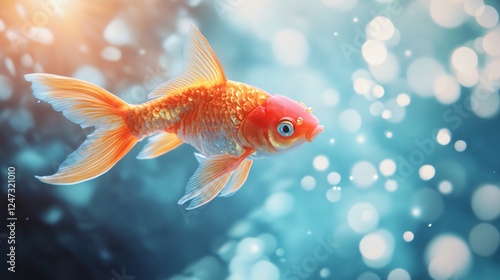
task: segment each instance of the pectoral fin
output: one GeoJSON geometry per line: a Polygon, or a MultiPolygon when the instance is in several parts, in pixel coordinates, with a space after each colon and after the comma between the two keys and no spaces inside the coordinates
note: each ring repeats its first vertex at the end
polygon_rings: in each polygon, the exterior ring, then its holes
{"type": "Polygon", "coordinates": [[[183,142],[173,133],[161,132],[148,138],[148,143],[144,147],[137,157],[139,159],[149,159],[157,157],[166,153],[180,146],[183,142]]]}
{"type": "Polygon", "coordinates": [[[234,194],[243,185],[247,178],[252,164],[252,160],[244,160],[232,174],[228,181],[220,193],[219,196],[224,197],[228,197],[234,194]]]}
{"type": "MultiPolygon", "coordinates": [[[[178,204],[183,204],[188,201],[192,200],[187,209],[188,210],[202,206],[218,195],[229,180],[232,174],[253,151],[250,149],[242,155],[238,157],[233,155],[225,154],[211,156],[204,159],[200,157],[200,165],[188,182],[185,195],[179,200],[178,204]]],[[[240,180],[235,180],[235,183],[239,183],[240,180]]]]}

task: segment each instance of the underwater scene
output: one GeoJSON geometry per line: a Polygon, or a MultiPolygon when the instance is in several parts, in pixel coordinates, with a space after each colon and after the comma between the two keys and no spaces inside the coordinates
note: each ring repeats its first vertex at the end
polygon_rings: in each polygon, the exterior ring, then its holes
{"type": "MultiPolygon", "coordinates": [[[[0,221],[0,279],[215,280],[266,280],[345,279],[368,280],[452,279],[500,279],[500,48],[499,1],[489,0],[163,0],[128,1],[124,0],[1,0],[0,5],[0,221]],[[207,51],[203,35],[216,56],[228,80],[241,82],[301,102],[318,120],[324,131],[308,132],[303,145],[283,152],[277,148],[253,162],[244,185],[204,201],[191,209],[184,196],[198,167],[215,168],[209,157],[195,156],[199,151],[187,143],[153,159],[136,158],[150,142],[146,138],[129,149],[114,166],[74,183],[44,183],[44,179],[65,168],[79,147],[93,149],[86,139],[99,140],[100,122],[84,125],[69,111],[59,112],[66,99],[51,103],[38,92],[48,87],[30,73],[47,73],[79,79],[100,86],[129,104],[142,104],[151,99],[147,95],[182,72],[198,67],[212,72],[214,64],[203,65],[205,57],[189,51],[193,39],[198,51],[207,51]]],[[[98,151],[85,170],[97,168],[111,156],[98,151]]],[[[111,151],[119,151],[124,139],[98,144],[111,151]]],[[[274,142],[266,133],[250,136],[272,146],[274,142]]],[[[293,133],[288,126],[278,126],[278,133],[293,133]]],[[[54,96],[66,94],[64,90],[54,90],[54,96]]],[[[291,106],[281,103],[285,115],[291,106]]],[[[193,189],[191,195],[206,195],[193,189]]]]}

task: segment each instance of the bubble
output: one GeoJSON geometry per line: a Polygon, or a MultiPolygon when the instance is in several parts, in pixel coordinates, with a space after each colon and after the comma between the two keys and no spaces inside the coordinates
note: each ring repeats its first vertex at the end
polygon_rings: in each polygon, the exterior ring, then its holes
{"type": "Polygon", "coordinates": [[[411,280],[410,274],[405,270],[400,268],[396,268],[389,273],[387,280],[411,280]]]}
{"type": "Polygon", "coordinates": [[[386,84],[391,83],[396,81],[399,75],[400,69],[399,62],[397,58],[392,52],[388,52],[387,57],[384,62],[378,65],[369,65],[370,72],[375,80],[381,83],[385,83],[386,84]]]}
{"type": "Polygon", "coordinates": [[[439,144],[444,146],[445,145],[449,144],[451,140],[451,132],[450,130],[446,128],[443,128],[439,130],[437,134],[436,139],[439,144]]]}
{"type": "Polygon", "coordinates": [[[491,28],[495,26],[498,23],[499,17],[498,13],[494,7],[486,5],[487,6],[482,6],[476,11],[475,16],[476,20],[482,27],[487,28],[491,28]]]}
{"type": "Polygon", "coordinates": [[[327,175],[327,179],[328,183],[332,185],[336,185],[341,181],[341,177],[339,173],[335,172],[332,172],[327,175]]]}
{"type": "Polygon", "coordinates": [[[4,101],[9,99],[12,96],[13,90],[11,82],[8,78],[2,75],[0,75],[0,101],[4,101]]]}
{"type": "Polygon", "coordinates": [[[110,61],[116,61],[120,60],[121,56],[121,50],[115,47],[109,46],[102,50],[101,55],[103,58],[104,59],[110,61]]]}
{"type": "Polygon", "coordinates": [[[462,140],[459,140],[455,142],[454,147],[456,151],[461,152],[465,151],[467,146],[466,142],[462,140]]]}
{"type": "Polygon", "coordinates": [[[406,114],[406,110],[405,108],[398,105],[396,99],[391,99],[387,101],[385,105],[386,109],[382,113],[382,118],[386,119],[392,123],[396,123],[400,122],[405,118],[406,114]]]}
{"type": "Polygon", "coordinates": [[[380,163],[379,168],[379,170],[382,175],[386,176],[390,176],[394,174],[396,170],[396,166],[395,162],[391,159],[385,159],[380,163]]]}
{"type": "Polygon", "coordinates": [[[350,209],[348,213],[348,223],[351,228],[355,231],[359,233],[365,233],[375,229],[378,223],[379,219],[379,215],[376,209],[371,204],[362,202],[356,204],[352,207],[350,209]]]}
{"type": "Polygon", "coordinates": [[[334,106],[338,104],[340,97],[340,96],[337,90],[330,88],[323,92],[323,101],[325,105],[330,106],[334,106]]]}
{"type": "Polygon", "coordinates": [[[476,14],[476,13],[480,7],[484,6],[484,4],[483,0],[465,0],[464,3],[464,9],[468,15],[475,16],[476,14]]]}
{"type": "Polygon", "coordinates": [[[435,82],[436,82],[437,78],[445,74],[445,71],[442,65],[433,58],[429,57],[423,57],[419,58],[412,62],[408,68],[407,75],[408,84],[411,89],[417,94],[423,97],[429,97],[433,95],[435,82]]]}
{"type": "Polygon", "coordinates": [[[294,199],[289,193],[283,192],[278,192],[273,194],[266,200],[265,204],[265,208],[268,213],[276,217],[280,217],[286,215],[292,211],[294,204],[294,199]]]}
{"type": "Polygon", "coordinates": [[[328,7],[330,7],[336,10],[343,11],[347,11],[353,8],[357,5],[358,0],[322,0],[324,4],[328,7]]]}
{"type": "Polygon", "coordinates": [[[355,279],[358,280],[380,280],[380,277],[376,274],[372,272],[364,272],[355,279]]]}
{"type": "Polygon", "coordinates": [[[383,97],[385,93],[385,91],[383,87],[379,85],[375,85],[372,90],[372,93],[374,97],[379,98],[383,97]]]}
{"type": "Polygon", "coordinates": [[[448,194],[452,192],[453,188],[451,182],[445,180],[445,181],[440,182],[438,186],[438,190],[443,194],[448,194]]]}
{"type": "Polygon", "coordinates": [[[460,86],[456,79],[452,76],[448,75],[442,75],[437,78],[434,85],[434,93],[437,100],[441,103],[447,105],[452,103],[456,101],[460,96],[460,86]]]}
{"type": "Polygon", "coordinates": [[[366,34],[369,38],[384,41],[389,39],[394,35],[395,29],[393,24],[391,20],[386,17],[382,16],[378,16],[376,17],[370,21],[366,27],[366,34]]]}
{"type": "Polygon", "coordinates": [[[192,7],[195,7],[199,5],[202,1],[200,0],[188,0],[188,5],[192,7]]]}
{"type": "Polygon", "coordinates": [[[486,52],[490,55],[495,56],[499,56],[500,54],[500,48],[498,47],[500,44],[500,31],[491,31],[484,36],[483,41],[483,47],[486,52]]]}
{"type": "Polygon", "coordinates": [[[362,122],[361,116],[360,115],[356,110],[352,109],[347,109],[342,112],[339,117],[339,121],[340,125],[346,132],[351,133],[358,131],[361,126],[362,122]]]}
{"type": "Polygon", "coordinates": [[[386,130],[385,135],[387,138],[392,138],[393,137],[393,133],[391,131],[387,131],[386,130]]]}
{"type": "Polygon", "coordinates": [[[387,57],[387,50],[385,45],[381,42],[377,40],[373,40],[369,39],[363,44],[362,49],[362,53],[363,57],[366,61],[368,63],[371,65],[379,65],[383,63],[386,59],[387,57]]]}
{"type": "Polygon", "coordinates": [[[16,75],[16,71],[15,66],[11,58],[10,57],[6,57],[4,61],[6,67],[8,71],[11,76],[15,76],[16,75]]]}
{"type": "Polygon", "coordinates": [[[106,83],[105,77],[104,76],[100,70],[95,67],[88,65],[83,65],[78,68],[72,76],[75,78],[87,81],[95,84],[101,87],[105,87],[106,83]]]}
{"type": "Polygon", "coordinates": [[[458,82],[462,85],[466,87],[471,87],[475,85],[476,85],[479,80],[479,74],[475,68],[473,71],[465,73],[466,72],[459,72],[456,74],[458,82]]]}
{"type": "Polygon", "coordinates": [[[381,114],[385,108],[385,106],[382,102],[378,101],[374,102],[370,105],[369,110],[372,115],[377,116],[381,115],[381,114]]]}
{"type": "Polygon", "coordinates": [[[8,118],[8,123],[13,130],[21,134],[25,133],[34,126],[34,121],[32,113],[28,110],[24,108],[19,108],[19,109],[12,111],[9,117],[8,118]]]}
{"type": "Polygon", "coordinates": [[[33,60],[31,56],[27,53],[25,53],[21,58],[21,63],[23,66],[28,68],[29,67],[33,66],[33,60]]]}
{"type": "Polygon", "coordinates": [[[319,155],[315,157],[313,161],[313,166],[316,170],[321,171],[322,171],[326,170],[329,166],[329,158],[323,155],[319,155]]]}
{"type": "Polygon", "coordinates": [[[262,255],[264,250],[264,246],[263,242],[259,238],[247,237],[241,240],[238,244],[236,248],[236,254],[246,259],[249,259],[254,260],[258,258],[262,255]]]}
{"type": "Polygon", "coordinates": [[[48,29],[44,27],[37,27],[33,29],[37,31],[36,32],[31,33],[35,35],[28,37],[32,40],[45,45],[49,45],[53,43],[53,39],[54,39],[52,32],[48,29]]]}
{"type": "Polygon", "coordinates": [[[358,161],[353,167],[351,171],[352,180],[356,186],[360,187],[361,188],[366,188],[373,184],[377,179],[378,178],[376,168],[370,163],[366,161],[358,161]]]}
{"type": "Polygon", "coordinates": [[[289,66],[299,66],[304,64],[308,56],[309,49],[307,41],[304,35],[300,32],[295,30],[289,29],[285,29],[278,32],[274,37],[272,43],[273,54],[277,61],[284,65],[289,66]]]}
{"type": "Polygon", "coordinates": [[[163,40],[162,45],[163,49],[168,53],[173,53],[180,52],[182,49],[182,45],[183,43],[179,35],[174,33],[165,38],[165,40],[163,40]]]}
{"type": "Polygon", "coordinates": [[[361,94],[365,94],[369,93],[370,90],[372,85],[371,81],[368,79],[363,78],[359,78],[355,80],[354,85],[354,89],[356,93],[361,94]]]}
{"type": "Polygon", "coordinates": [[[489,257],[493,255],[497,250],[499,246],[500,242],[500,234],[496,227],[490,224],[486,223],[482,223],[475,226],[471,231],[469,235],[469,241],[472,251],[481,256],[485,257],[489,257]]]}
{"type": "Polygon", "coordinates": [[[121,46],[119,45],[124,45],[130,43],[132,36],[129,28],[125,22],[119,18],[115,18],[108,24],[104,30],[104,37],[107,42],[111,44],[121,46]]]}
{"type": "Polygon", "coordinates": [[[404,231],[403,238],[405,242],[409,242],[413,241],[414,237],[414,234],[410,231],[406,231],[405,233],[404,231]]]}
{"type": "Polygon", "coordinates": [[[411,99],[409,95],[405,93],[402,93],[397,96],[396,101],[399,106],[404,107],[408,106],[411,102],[411,99]]]}
{"type": "Polygon", "coordinates": [[[359,244],[359,249],[363,257],[363,259],[366,265],[373,268],[380,268],[386,266],[391,260],[394,248],[394,239],[391,233],[385,230],[379,230],[372,233],[366,234],[362,239],[359,244]]]}
{"type": "Polygon", "coordinates": [[[426,262],[428,266],[428,271],[431,277],[435,279],[441,279],[460,278],[468,269],[471,263],[471,255],[466,243],[461,238],[447,234],[443,234],[433,239],[426,248],[426,262]]]}
{"type": "Polygon", "coordinates": [[[492,89],[485,85],[480,85],[474,90],[470,98],[472,110],[476,115],[482,118],[490,118],[496,115],[500,106],[500,102],[499,93],[490,90],[492,89]]]}
{"type": "Polygon", "coordinates": [[[385,189],[390,192],[393,192],[397,190],[398,186],[397,182],[394,180],[390,179],[386,181],[385,185],[385,189]]]}
{"type": "Polygon", "coordinates": [[[422,221],[427,222],[432,222],[438,219],[442,215],[444,208],[444,203],[442,198],[439,193],[432,189],[426,188],[422,188],[415,193],[412,197],[410,203],[410,207],[412,210],[412,215],[422,221]]]}
{"type": "Polygon", "coordinates": [[[422,180],[426,181],[430,180],[434,177],[435,173],[435,168],[431,165],[424,165],[419,168],[419,175],[422,180]]]}
{"type": "Polygon", "coordinates": [[[338,202],[341,198],[341,191],[339,188],[335,187],[331,188],[329,188],[326,193],[326,196],[329,201],[333,203],[338,202]]]}
{"type": "Polygon", "coordinates": [[[452,54],[451,61],[453,66],[457,71],[467,73],[473,71],[477,68],[478,64],[478,58],[476,53],[471,48],[467,47],[460,47],[456,49],[455,49],[452,54]]]}
{"type": "Polygon", "coordinates": [[[301,183],[302,188],[306,190],[310,190],[314,189],[316,185],[316,181],[314,177],[310,176],[306,176],[302,178],[301,183]]]}
{"type": "Polygon", "coordinates": [[[329,277],[331,273],[329,269],[327,268],[322,268],[319,273],[320,277],[323,278],[327,278],[329,277]]]}
{"type": "Polygon", "coordinates": [[[62,210],[56,207],[51,207],[42,217],[42,219],[48,224],[52,225],[57,223],[62,218],[63,214],[62,210]]]}
{"type": "Polygon", "coordinates": [[[430,14],[433,20],[439,25],[446,28],[451,28],[456,27],[462,24],[467,18],[466,14],[462,6],[462,1],[448,0],[431,0],[430,5],[430,14]]]}
{"type": "Polygon", "coordinates": [[[86,181],[73,186],[70,188],[56,188],[55,191],[58,196],[69,204],[76,206],[83,207],[89,204],[93,197],[96,189],[96,185],[90,181],[86,181]]]}
{"type": "Polygon", "coordinates": [[[471,199],[472,209],[475,215],[480,219],[484,221],[491,221],[497,218],[500,214],[500,188],[491,184],[487,184],[476,189],[471,199]]]}
{"type": "Polygon", "coordinates": [[[274,264],[267,260],[260,260],[253,265],[250,271],[250,280],[260,280],[264,277],[262,276],[265,275],[265,279],[274,280],[279,280],[280,278],[280,272],[279,270],[274,264]]]}

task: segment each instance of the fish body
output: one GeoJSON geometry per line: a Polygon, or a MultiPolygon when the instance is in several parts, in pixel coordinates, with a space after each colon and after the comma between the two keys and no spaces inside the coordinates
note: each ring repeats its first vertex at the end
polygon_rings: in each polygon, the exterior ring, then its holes
{"type": "Polygon", "coordinates": [[[56,111],[61,111],[65,117],[83,127],[95,127],[94,132],[88,136],[84,143],[63,162],[54,175],[36,177],[46,183],[63,185],[72,184],[92,179],[104,173],[129,152],[136,143],[144,139],[149,140],[138,156],[139,159],[150,159],[164,154],[176,148],[183,143],[188,143],[200,152],[195,154],[200,165],[188,182],[185,195],[178,201],[180,205],[190,200],[189,210],[205,204],[217,196],[229,196],[235,193],[245,182],[254,159],[283,153],[314,139],[324,129],[312,114],[312,110],[301,103],[280,95],[272,95],[256,87],[242,83],[228,80],[211,47],[193,24],[190,31],[184,51],[185,65],[181,73],[158,87],[149,96],[152,100],[139,105],[131,105],[96,85],[76,79],[48,74],[27,74],[24,79],[31,82],[34,96],[40,100],[51,104],[56,111]]]}

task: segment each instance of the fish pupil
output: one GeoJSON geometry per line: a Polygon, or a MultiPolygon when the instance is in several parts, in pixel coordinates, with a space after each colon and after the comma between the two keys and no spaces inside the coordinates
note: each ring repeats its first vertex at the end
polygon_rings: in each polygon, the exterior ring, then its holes
{"type": "Polygon", "coordinates": [[[282,127],[284,133],[289,133],[290,131],[290,127],[288,125],[284,125],[283,128],[282,127]]]}

